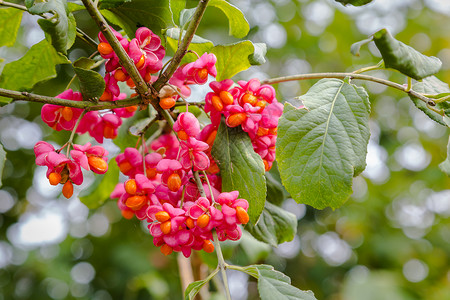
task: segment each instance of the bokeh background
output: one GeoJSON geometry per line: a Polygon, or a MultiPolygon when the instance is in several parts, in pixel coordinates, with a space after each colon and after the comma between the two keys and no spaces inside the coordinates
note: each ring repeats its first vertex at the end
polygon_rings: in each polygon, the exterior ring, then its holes
{"type": "MultiPolygon", "coordinates": [[[[224,244],[226,259],[235,264],[267,263],[290,276],[294,285],[300,288],[313,290],[317,298],[330,300],[421,299],[437,300],[450,299],[450,180],[438,169],[438,164],[445,159],[449,130],[428,119],[403,93],[375,84],[354,81],[368,88],[372,107],[371,132],[366,170],[354,180],[354,194],[341,209],[319,211],[286,198],[283,206],[298,217],[298,233],[293,241],[272,248],[245,235],[241,242],[224,244]]],[[[68,139],[68,133],[54,133],[40,119],[41,104],[18,102],[0,108],[0,142],[8,152],[0,196],[0,299],[180,299],[182,295],[175,254],[166,258],[154,247],[145,227],[136,220],[129,221],[122,218],[113,200],[107,201],[100,209],[90,210],[75,197],[68,200],[60,195],[60,188],[50,186],[45,177],[45,168],[34,166],[33,146],[38,140],[45,140],[61,145],[68,139]]],[[[437,77],[450,83],[450,2],[446,0],[376,0],[363,7],[345,7],[332,0],[232,0],[244,12],[252,28],[248,38],[255,42],[264,42],[268,44],[267,63],[261,66],[253,67],[233,78],[247,80],[254,77],[261,79],[302,73],[351,71],[378,63],[381,57],[372,43],[363,48],[359,57],[350,55],[350,45],[383,28],[388,28],[397,38],[425,54],[439,57],[444,64],[437,77]]],[[[45,37],[36,23],[36,17],[24,14],[18,40],[12,48],[0,47],[1,68],[7,63],[23,56],[29,47],[45,37]]],[[[227,20],[218,9],[208,8],[198,34],[219,44],[237,41],[228,36],[227,20]]],[[[242,273],[230,271],[229,276],[233,299],[257,299],[256,283],[242,273]]],[[[70,65],[58,66],[58,78],[37,85],[35,92],[53,96],[62,92],[73,74],[70,65]]],[[[276,86],[279,101],[291,100],[307,91],[314,81],[286,82],[276,86]]],[[[73,13],[80,27],[92,37],[96,37],[98,31],[84,10],[73,13]]],[[[68,57],[73,61],[81,56],[88,56],[93,50],[78,39],[68,57]]],[[[374,71],[372,75],[405,84],[405,76],[387,71],[374,71]]],[[[112,157],[120,150],[109,141],[106,145],[112,157]]],[[[215,254],[202,255],[204,260],[214,266],[215,254]]],[[[87,178],[81,189],[88,189],[94,178],[87,178]]],[[[82,136],[77,143],[87,142],[82,136]]],[[[122,138],[133,141],[133,137],[127,136],[122,138]]]]}

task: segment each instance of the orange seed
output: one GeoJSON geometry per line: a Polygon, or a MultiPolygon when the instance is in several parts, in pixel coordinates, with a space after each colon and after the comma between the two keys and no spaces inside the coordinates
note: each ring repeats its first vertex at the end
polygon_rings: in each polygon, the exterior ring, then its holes
{"type": "Polygon", "coordinates": [[[58,173],[54,172],[49,174],[49,180],[50,184],[55,186],[56,185],[60,183],[61,179],[61,175],[58,173]]]}
{"type": "Polygon", "coordinates": [[[73,195],[73,185],[71,181],[69,179],[63,186],[62,190],[62,194],[68,199],[73,195]]]}

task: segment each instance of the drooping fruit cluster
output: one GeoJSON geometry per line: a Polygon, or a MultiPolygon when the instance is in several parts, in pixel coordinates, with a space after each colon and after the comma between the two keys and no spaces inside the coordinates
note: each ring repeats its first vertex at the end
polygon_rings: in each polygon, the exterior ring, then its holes
{"type": "Polygon", "coordinates": [[[70,154],[71,158],[59,152],[64,149],[64,147],[57,150],[50,144],[41,140],[34,147],[34,151],[36,158],[36,164],[40,166],[45,166],[48,168],[47,173],[47,177],[51,185],[63,184],[62,193],[66,198],[70,198],[73,193],[73,184],[80,185],[83,181],[83,175],[81,169],[81,167],[89,171],[90,170],[97,174],[102,174],[106,173],[108,169],[107,158],[108,153],[102,146],[91,146],[90,142],[83,146],[74,144],[70,154]]]}

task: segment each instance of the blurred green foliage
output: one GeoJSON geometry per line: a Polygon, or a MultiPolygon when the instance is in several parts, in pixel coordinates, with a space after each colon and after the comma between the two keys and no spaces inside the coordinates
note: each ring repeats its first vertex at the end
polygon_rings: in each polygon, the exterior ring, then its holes
{"type": "MultiPolygon", "coordinates": [[[[450,260],[450,181],[437,166],[445,159],[448,130],[430,120],[402,93],[369,83],[360,83],[368,89],[372,109],[371,128],[367,170],[354,180],[354,194],[341,209],[320,211],[286,200],[283,207],[298,215],[298,231],[294,241],[281,245],[276,249],[255,241],[246,235],[240,243],[225,243],[224,254],[234,264],[267,263],[292,278],[292,284],[304,290],[312,290],[318,299],[428,299],[433,300],[450,299],[449,266],[450,260]]],[[[0,193],[0,299],[180,299],[182,294],[175,254],[165,258],[152,243],[151,238],[137,220],[124,220],[113,201],[108,201],[100,209],[88,211],[76,199],[65,200],[41,184],[42,170],[34,165],[33,146],[26,142],[37,137],[62,145],[68,138],[68,133],[51,131],[39,118],[41,104],[16,103],[0,108],[0,140],[8,153],[3,173],[3,185],[0,193]],[[30,244],[28,248],[16,243],[22,237],[19,225],[42,212],[58,212],[62,217],[63,239],[55,242],[30,244]]],[[[431,6],[432,0],[387,1],[375,0],[370,4],[356,8],[325,0],[231,1],[243,11],[250,24],[249,41],[268,43],[267,63],[236,75],[235,79],[266,78],[312,72],[351,71],[378,63],[381,57],[372,45],[364,46],[358,58],[350,54],[350,45],[383,27],[388,27],[397,39],[427,55],[440,57],[444,64],[437,78],[450,83],[450,11],[431,6]]],[[[12,48],[0,47],[0,57],[5,58],[1,66],[22,56],[31,45],[43,38],[35,19],[24,14],[16,43],[12,48]]],[[[228,36],[228,20],[216,7],[208,8],[197,34],[218,44],[237,42],[235,38],[228,36]]],[[[59,65],[57,69],[58,76],[34,87],[36,93],[53,96],[62,92],[74,73],[71,65],[59,65]]],[[[295,97],[305,93],[315,80],[277,84],[278,100],[295,101],[295,97]]],[[[79,27],[93,38],[99,31],[84,10],[73,13],[79,27]]],[[[256,283],[250,278],[246,289],[233,290],[235,299],[257,299],[256,283]]],[[[92,53],[93,49],[78,39],[68,56],[72,61],[92,53]]],[[[375,71],[374,75],[406,84],[405,77],[399,73],[375,71]]],[[[211,269],[216,265],[215,255],[201,253],[202,257],[211,269]]],[[[231,273],[230,280],[232,287],[240,279],[231,273]]],[[[128,134],[126,140],[133,143],[138,139],[128,134]]],[[[39,233],[39,226],[32,232],[39,233]]]]}

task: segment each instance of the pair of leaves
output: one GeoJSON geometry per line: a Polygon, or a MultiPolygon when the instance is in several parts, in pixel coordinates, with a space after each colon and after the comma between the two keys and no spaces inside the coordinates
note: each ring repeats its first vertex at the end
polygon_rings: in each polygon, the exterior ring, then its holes
{"type": "Polygon", "coordinates": [[[253,237],[274,247],[284,242],[291,241],[294,237],[297,231],[297,219],[295,215],[281,208],[266,201],[264,209],[256,225],[250,224],[250,223],[246,225],[245,229],[251,233],[253,237]]]}
{"type": "MultiPolygon", "coordinates": [[[[56,77],[55,65],[60,64],[65,64],[70,63],[65,56],[59,54],[45,39],[37,44],[33,45],[23,57],[16,61],[6,64],[0,76],[0,87],[18,91],[31,89],[36,83],[56,77]]],[[[10,103],[12,101],[8,98],[0,97],[0,106],[10,103]]]]}
{"type": "Polygon", "coordinates": [[[36,2],[33,0],[27,0],[25,3],[30,13],[40,15],[47,13],[52,13],[54,17],[39,19],[38,23],[50,39],[52,44],[58,52],[67,54],[67,50],[73,45],[76,37],[76,22],[74,16],[69,11],[66,0],[50,0],[46,2],[36,2]]]}
{"type": "Polygon", "coordinates": [[[319,209],[327,207],[337,208],[343,204],[352,193],[352,178],[364,170],[369,134],[368,120],[370,111],[368,96],[364,89],[337,79],[323,79],[318,82],[304,95],[299,98],[306,107],[299,109],[288,103],[285,104],[283,114],[279,121],[279,127],[276,148],[276,154],[280,173],[283,184],[291,195],[297,202],[307,204],[319,209]]]}
{"type": "Polygon", "coordinates": [[[5,46],[9,47],[13,46],[16,40],[18,29],[19,29],[23,13],[23,11],[13,8],[7,8],[5,9],[0,9],[0,24],[3,24],[0,27],[0,47],[5,46]]]}

